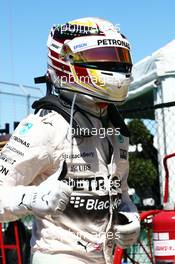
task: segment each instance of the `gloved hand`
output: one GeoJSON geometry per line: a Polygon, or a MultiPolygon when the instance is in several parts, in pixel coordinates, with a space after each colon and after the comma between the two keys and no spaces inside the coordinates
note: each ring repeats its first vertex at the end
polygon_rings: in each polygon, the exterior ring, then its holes
{"type": "Polygon", "coordinates": [[[140,218],[138,213],[128,212],[120,212],[117,214],[119,219],[118,223],[119,223],[118,225],[114,225],[113,229],[114,229],[115,236],[116,246],[120,247],[124,249],[131,246],[132,245],[137,241],[140,231],[140,218]]]}
{"type": "Polygon", "coordinates": [[[72,192],[72,188],[65,183],[59,180],[59,174],[62,178],[65,176],[63,171],[64,169],[62,165],[62,168],[39,185],[37,186],[20,186],[12,187],[10,191],[9,200],[9,205],[6,206],[11,212],[17,215],[25,214],[30,211],[37,215],[55,215],[62,211],[64,211],[68,202],[72,192]]]}

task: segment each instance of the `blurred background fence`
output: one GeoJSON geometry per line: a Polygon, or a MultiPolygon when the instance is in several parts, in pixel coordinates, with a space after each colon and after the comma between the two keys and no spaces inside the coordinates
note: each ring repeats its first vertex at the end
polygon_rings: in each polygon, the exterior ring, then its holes
{"type": "Polygon", "coordinates": [[[5,128],[5,123],[9,123],[10,125],[10,131],[13,131],[14,126],[14,122],[18,122],[19,121],[28,114],[32,111],[31,106],[33,102],[34,101],[39,98],[43,96],[45,93],[44,89],[20,84],[5,82],[0,81],[0,128],[1,130],[5,128]]]}
{"type": "MultiPolygon", "coordinates": [[[[129,127],[131,135],[130,138],[130,164],[129,187],[134,188],[136,192],[134,198],[139,207],[159,207],[163,200],[164,185],[165,173],[163,167],[163,159],[165,154],[169,154],[175,152],[175,131],[170,126],[174,127],[175,115],[175,102],[169,102],[150,106],[142,105],[138,107],[127,109],[122,108],[120,111],[122,115],[129,127]],[[166,134],[167,124],[170,128],[166,134]]],[[[174,160],[170,160],[168,164],[170,173],[170,180],[169,184],[170,188],[170,200],[173,201],[174,195],[175,177],[173,177],[175,174],[174,160]]],[[[130,194],[133,194],[132,189],[130,194]]]]}

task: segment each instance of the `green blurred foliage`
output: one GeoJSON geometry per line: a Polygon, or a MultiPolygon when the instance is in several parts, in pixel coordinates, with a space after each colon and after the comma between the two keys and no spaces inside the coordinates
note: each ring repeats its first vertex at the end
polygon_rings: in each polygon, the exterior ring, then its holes
{"type": "Polygon", "coordinates": [[[129,187],[134,188],[135,188],[136,192],[137,193],[142,197],[146,197],[151,190],[150,190],[156,179],[157,175],[157,169],[153,160],[150,154],[154,152],[155,150],[152,140],[153,138],[150,132],[141,119],[132,119],[128,124],[129,129],[131,134],[130,140],[130,144],[132,145],[136,145],[136,148],[135,152],[130,152],[129,155],[130,169],[128,181],[129,187]],[[142,147],[142,151],[138,151],[138,143],[142,147]]]}
{"type": "Polygon", "coordinates": [[[147,190],[148,186],[152,186],[156,178],[157,172],[155,167],[150,159],[145,159],[137,157],[134,153],[132,153],[129,158],[130,166],[129,181],[128,179],[129,186],[134,188],[140,193],[145,193],[145,187],[147,190]]]}
{"type": "Polygon", "coordinates": [[[150,141],[151,136],[150,132],[144,124],[142,120],[140,119],[132,119],[128,124],[129,129],[131,133],[130,142],[131,145],[137,145],[141,143],[143,143],[142,144],[150,141]]]}

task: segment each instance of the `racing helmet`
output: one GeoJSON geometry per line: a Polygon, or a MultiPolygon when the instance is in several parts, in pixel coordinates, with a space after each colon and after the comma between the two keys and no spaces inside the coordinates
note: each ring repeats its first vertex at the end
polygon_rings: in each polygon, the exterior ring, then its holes
{"type": "Polygon", "coordinates": [[[120,33],[118,27],[103,19],[91,17],[87,17],[71,21],[65,24],[52,26],[47,42],[48,50],[48,73],[49,79],[57,92],[64,90],[91,96],[99,99],[104,102],[113,102],[120,103],[124,102],[127,96],[129,84],[131,83],[132,79],[131,71],[132,67],[132,62],[130,52],[130,44],[124,35],[120,33]]]}

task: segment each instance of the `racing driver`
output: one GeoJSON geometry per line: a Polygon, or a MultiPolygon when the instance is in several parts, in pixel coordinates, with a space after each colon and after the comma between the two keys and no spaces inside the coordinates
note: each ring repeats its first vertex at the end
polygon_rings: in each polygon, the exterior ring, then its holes
{"type": "Polygon", "coordinates": [[[54,25],[50,31],[47,44],[48,48],[48,67],[46,75],[36,78],[36,82],[47,82],[47,95],[32,104],[35,112],[22,120],[0,153],[0,222],[12,221],[30,214],[34,215],[31,244],[31,264],[62,264],[111,264],[114,245],[125,249],[135,243],[138,237],[140,228],[139,216],[136,208],[129,198],[127,181],[128,173],[128,150],[129,132],[116,107],[125,101],[132,78],[131,72],[132,66],[129,43],[125,36],[112,24],[104,19],[88,17],[79,19],[60,25],[54,25]]]}

